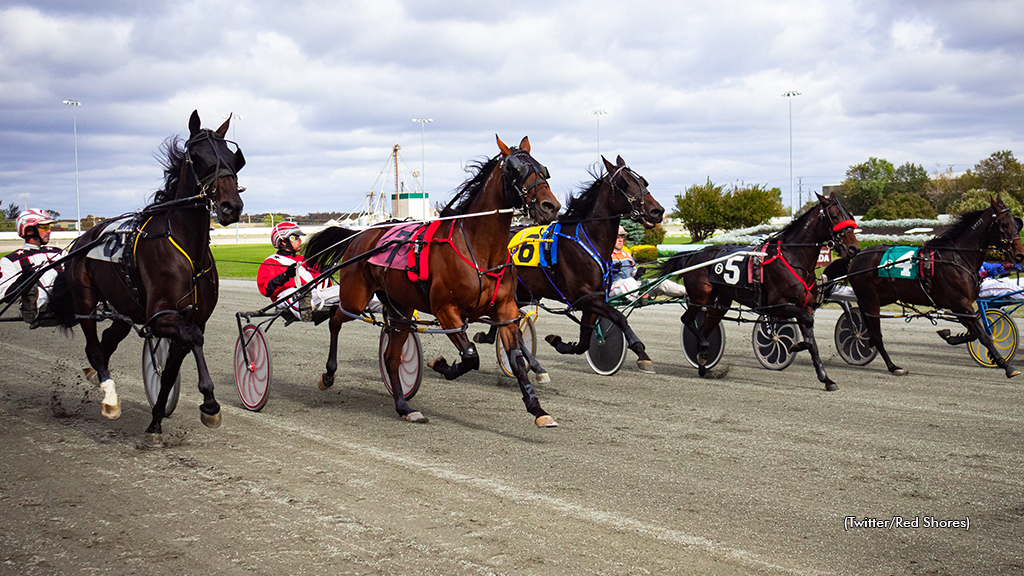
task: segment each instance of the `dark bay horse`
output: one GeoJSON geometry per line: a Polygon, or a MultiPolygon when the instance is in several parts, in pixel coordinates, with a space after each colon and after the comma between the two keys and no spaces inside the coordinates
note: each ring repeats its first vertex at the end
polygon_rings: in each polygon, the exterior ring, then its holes
{"type": "Polygon", "coordinates": [[[889,245],[870,246],[851,260],[849,270],[849,281],[854,291],[869,334],[869,343],[879,351],[890,373],[901,375],[908,372],[893,363],[884,347],[881,333],[879,311],[882,306],[894,303],[927,306],[951,311],[968,331],[967,338],[948,338],[949,344],[960,344],[979,339],[983,343],[998,366],[1003,368],[1008,378],[1018,375],[1019,371],[1004,360],[994,347],[991,336],[984,330],[974,305],[980,291],[978,271],[990,247],[995,247],[1016,263],[1024,262],[1024,254],[1019,235],[1019,225],[1000,198],[991,198],[989,208],[964,213],[941,235],[924,243],[921,252],[911,261],[919,277],[914,279],[880,277],[880,262],[889,245]]]}
{"type": "MultiPolygon", "coordinates": [[[[338,271],[338,283],[346,288],[330,322],[331,339],[328,363],[319,383],[322,390],[332,385],[337,365],[338,334],[342,324],[358,316],[376,292],[393,324],[399,326],[417,310],[432,314],[460,352],[460,361],[450,365],[441,357],[428,364],[450,380],[479,367],[479,354],[465,333],[465,325],[486,316],[497,322],[528,412],[534,416],[536,426],[548,427],[558,425],[541,407],[529,378],[522,337],[517,324],[519,315],[514,296],[516,283],[507,246],[514,208],[522,208],[543,224],[555,219],[561,206],[547,185],[548,171],[531,156],[529,139],[524,137],[518,148],[509,148],[498,138],[499,154],[485,162],[475,163],[476,173],[463,183],[440,216],[429,245],[429,279],[412,282],[406,270],[373,265],[363,257],[374,249],[388,228],[372,228],[356,235],[344,228],[329,228],[311,237],[305,249],[312,263],[322,269],[340,262],[353,261],[338,271]]],[[[392,382],[399,382],[398,368],[401,352],[409,333],[400,329],[391,333],[385,352],[385,363],[392,382]]],[[[427,422],[426,416],[410,407],[399,386],[392,386],[396,412],[409,422],[427,422]]]]}
{"type": "MultiPolygon", "coordinates": [[[[619,155],[614,165],[603,157],[604,174],[598,177],[582,192],[569,199],[566,212],[557,218],[560,227],[555,264],[549,267],[535,267],[515,266],[519,282],[517,298],[520,302],[535,302],[545,298],[561,302],[582,311],[579,342],[564,343],[559,335],[549,335],[545,338],[560,354],[582,354],[587,351],[598,317],[606,318],[615,323],[626,337],[629,348],[638,356],[637,365],[643,372],[653,372],[653,364],[642,343],[629,326],[627,318],[606,300],[611,275],[611,260],[621,216],[626,216],[650,229],[663,220],[664,209],[648,191],[646,180],[628,167],[619,155]]],[[[491,333],[477,335],[478,342],[493,342],[493,328],[491,333]]]]}
{"type": "MultiPolygon", "coordinates": [[[[199,389],[205,399],[200,406],[202,424],[215,429],[222,419],[203,351],[205,325],[218,301],[218,277],[215,263],[209,248],[211,211],[216,213],[219,224],[226,225],[236,222],[243,208],[236,173],[246,164],[241,150],[224,139],[231,117],[216,130],[202,129],[199,114],[194,110],[189,121],[190,136],[184,144],[177,136],[164,142],[164,187],[155,193],[152,203],[136,214],[134,229],[124,250],[125,260],[119,263],[91,259],[82,254],[68,258],[61,279],[66,288],[55,291],[55,301],[50,305],[66,329],[80,321],[86,340],[86,355],[105,394],[102,410],[109,419],[120,416],[120,403],[108,369],[108,360],[135,323],[156,337],[172,339],[171,348],[162,377],[158,400],[153,404],[152,421],[146,431],[148,443],[160,445],[166,401],[187,352],[194,353],[199,375],[199,389]],[[96,319],[86,319],[103,301],[121,315],[103,333],[102,343],[97,336],[96,319]]],[[[102,224],[82,234],[69,249],[87,244],[112,231],[102,224]]]]}
{"type": "MultiPolygon", "coordinates": [[[[827,197],[819,196],[816,205],[765,241],[764,249],[767,253],[762,268],[764,279],[753,287],[739,288],[713,284],[710,280],[711,268],[707,266],[682,274],[688,295],[689,306],[681,321],[698,336],[699,350],[697,356],[700,376],[706,376],[708,337],[724,316],[734,301],[759,313],[785,320],[795,318],[805,339],[793,347],[793,352],[809,349],[817,376],[828,392],[838,390],[838,386],[828,377],[819,355],[813,332],[815,297],[815,267],[821,247],[827,243],[833,245],[842,258],[848,258],[859,252],[860,247],[854,233],[856,223],[834,194],[827,197]],[[700,328],[696,327],[697,316],[706,308],[706,317],[700,328]]],[[[722,252],[723,247],[715,246],[693,253],[676,255],[662,264],[659,269],[664,274],[712,260],[722,252]]]]}

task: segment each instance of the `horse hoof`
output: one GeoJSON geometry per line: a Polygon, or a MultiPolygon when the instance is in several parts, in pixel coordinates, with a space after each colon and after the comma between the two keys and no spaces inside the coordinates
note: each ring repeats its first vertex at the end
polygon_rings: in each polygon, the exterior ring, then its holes
{"type": "Polygon", "coordinates": [[[212,415],[209,415],[201,411],[201,421],[203,425],[210,429],[218,429],[221,425],[221,416],[220,412],[212,415]]]}
{"type": "Polygon", "coordinates": [[[100,383],[97,374],[96,370],[92,368],[86,368],[82,370],[83,374],[87,381],[98,387],[100,383]]]}
{"type": "Polygon", "coordinates": [[[121,409],[120,402],[119,399],[116,405],[103,404],[101,408],[102,415],[107,418],[112,420],[120,418],[121,413],[121,409]]]}
{"type": "Polygon", "coordinates": [[[328,390],[331,386],[331,384],[329,384],[325,383],[324,377],[325,376],[321,375],[318,381],[318,388],[323,391],[328,390]]]}
{"type": "Polygon", "coordinates": [[[411,423],[425,423],[429,422],[428,418],[418,411],[414,411],[402,417],[407,421],[411,423]]]}
{"type": "Polygon", "coordinates": [[[436,364],[441,361],[445,361],[443,357],[438,357],[428,362],[427,365],[429,368],[433,369],[435,365],[436,364]]]}
{"type": "Polygon", "coordinates": [[[829,382],[825,384],[825,390],[829,392],[839,391],[838,390],[839,388],[837,384],[833,382],[829,382]]]}
{"type": "Polygon", "coordinates": [[[637,365],[640,371],[646,373],[650,374],[654,374],[653,363],[651,360],[638,360],[637,365]]]}
{"type": "Polygon", "coordinates": [[[549,415],[543,415],[535,419],[535,424],[537,427],[548,428],[558,427],[557,422],[549,415]]]}
{"type": "Polygon", "coordinates": [[[551,380],[550,375],[546,372],[542,372],[537,374],[537,382],[540,383],[549,383],[551,380]]]}
{"type": "Polygon", "coordinates": [[[144,443],[146,447],[153,448],[161,448],[164,446],[163,441],[162,434],[158,433],[151,433],[145,435],[144,439],[144,443]]]}
{"type": "Polygon", "coordinates": [[[1008,379],[1016,376],[1020,374],[1020,371],[1016,369],[1012,369],[1012,371],[1007,371],[1006,375],[1008,379]]]}
{"type": "Polygon", "coordinates": [[[549,344],[553,346],[557,346],[557,344],[561,343],[561,337],[557,335],[553,334],[548,334],[550,335],[545,336],[545,341],[549,343],[549,344]]]}
{"type": "Polygon", "coordinates": [[[893,373],[891,374],[898,376],[903,376],[909,373],[909,371],[905,369],[901,368],[897,368],[891,372],[893,373]]]}

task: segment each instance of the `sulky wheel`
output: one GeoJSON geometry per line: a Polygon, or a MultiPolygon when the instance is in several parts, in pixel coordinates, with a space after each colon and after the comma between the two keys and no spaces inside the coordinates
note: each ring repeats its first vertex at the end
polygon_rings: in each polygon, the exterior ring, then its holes
{"type": "Polygon", "coordinates": [[[793,361],[796,355],[790,351],[793,345],[803,340],[799,327],[793,320],[781,320],[761,314],[754,326],[752,334],[752,343],[755,356],[761,365],[770,370],[782,370],[788,367],[793,361]]]}
{"type": "MultiPolygon", "coordinates": [[[[724,353],[725,335],[719,323],[708,337],[709,344],[708,353],[708,360],[705,367],[710,369],[719,363],[724,353]]],[[[700,367],[697,360],[698,348],[698,336],[689,329],[686,325],[682,323],[680,338],[684,355],[692,367],[700,367]]],[[[703,310],[698,312],[695,321],[697,328],[702,327],[706,314],[703,310]]]]}
{"type": "Polygon", "coordinates": [[[585,354],[588,362],[593,370],[598,374],[608,376],[615,374],[624,364],[627,349],[625,335],[611,320],[604,318],[599,318],[591,337],[590,345],[585,354]]]}
{"type": "MultiPolygon", "coordinates": [[[[170,349],[171,339],[149,336],[144,339],[144,347],[142,361],[142,367],[145,391],[148,400],[151,406],[155,405],[160,391],[162,377],[170,349]]],[[[165,417],[170,417],[176,407],[180,392],[180,371],[179,371],[166,402],[165,407],[165,417]]]]}
{"type": "MultiPolygon", "coordinates": [[[[398,369],[399,378],[405,400],[411,400],[418,392],[422,378],[422,351],[420,341],[417,334],[413,332],[408,335],[402,350],[400,362],[398,369]]],[[[379,355],[379,365],[384,384],[389,396],[393,395],[392,384],[385,365],[385,352],[390,339],[389,333],[383,328],[380,335],[379,355]]]]}
{"type": "MultiPolygon", "coordinates": [[[[522,316],[519,326],[524,342],[531,355],[535,357],[537,352],[537,344],[536,331],[533,319],[533,313],[522,316]]],[[[499,365],[503,373],[510,377],[514,377],[508,358],[507,352],[499,335],[496,339],[496,353],[499,365]]]]}
{"type": "Polygon", "coordinates": [[[263,331],[255,325],[249,324],[242,328],[242,333],[236,342],[234,358],[234,368],[236,388],[243,406],[246,410],[257,411],[262,409],[266,403],[269,395],[269,386],[271,378],[271,360],[268,345],[263,331]],[[246,350],[243,356],[243,345],[246,350]]]}
{"type": "MultiPolygon", "coordinates": [[[[1007,363],[1014,357],[1017,349],[1018,339],[1017,329],[1014,320],[1001,310],[997,309],[988,309],[985,315],[990,327],[992,340],[995,348],[1007,363]]],[[[973,359],[982,366],[993,368],[998,366],[992,359],[987,348],[981,342],[979,338],[968,343],[968,348],[973,359]]]]}
{"type": "Polygon", "coordinates": [[[869,342],[869,334],[865,323],[863,314],[858,307],[852,306],[848,310],[843,312],[838,319],[835,327],[834,338],[838,353],[843,360],[849,364],[861,366],[869,364],[877,355],[877,350],[869,342]]]}

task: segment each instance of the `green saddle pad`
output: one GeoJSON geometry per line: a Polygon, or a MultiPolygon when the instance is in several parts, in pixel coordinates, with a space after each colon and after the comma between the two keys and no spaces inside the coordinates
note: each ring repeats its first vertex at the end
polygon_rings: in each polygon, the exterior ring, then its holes
{"type": "Polygon", "coordinates": [[[878,276],[886,278],[915,279],[919,279],[919,268],[918,261],[916,257],[921,247],[905,246],[891,246],[884,253],[879,264],[878,276]]]}

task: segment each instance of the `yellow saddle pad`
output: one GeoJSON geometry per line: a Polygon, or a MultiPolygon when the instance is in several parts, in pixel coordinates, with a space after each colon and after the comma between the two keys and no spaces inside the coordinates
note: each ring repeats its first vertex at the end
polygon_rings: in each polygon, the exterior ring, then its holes
{"type": "Polygon", "coordinates": [[[547,226],[543,225],[525,228],[516,233],[509,242],[508,247],[516,266],[537,267],[542,265],[541,255],[550,244],[551,239],[542,237],[547,226]],[[545,250],[541,249],[543,243],[545,250]]]}

